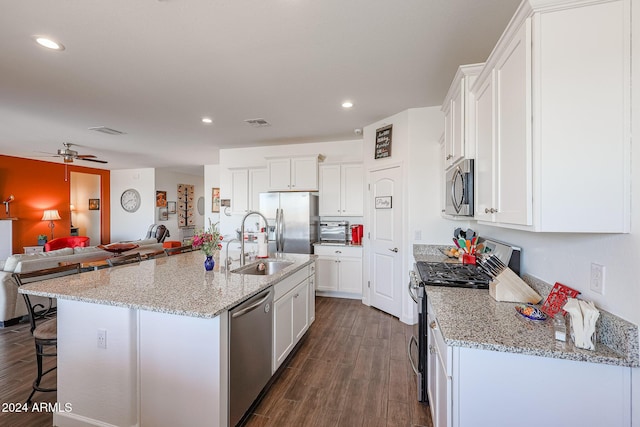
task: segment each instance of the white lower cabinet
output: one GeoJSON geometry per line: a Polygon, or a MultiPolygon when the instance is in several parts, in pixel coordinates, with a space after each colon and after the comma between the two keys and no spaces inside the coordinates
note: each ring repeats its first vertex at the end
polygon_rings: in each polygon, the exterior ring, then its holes
{"type": "Polygon", "coordinates": [[[619,366],[575,361],[513,353],[451,346],[446,345],[433,311],[429,305],[428,326],[427,388],[434,427],[474,427],[478,426],[511,427],[533,417],[544,425],[594,427],[608,426],[631,427],[631,368],[619,366]]]}
{"type": "Polygon", "coordinates": [[[362,295],[362,247],[350,246],[332,246],[314,245],[314,253],[319,256],[316,260],[317,268],[316,290],[320,291],[341,293],[359,297],[362,295]]]}
{"type": "Polygon", "coordinates": [[[315,279],[314,274],[315,268],[312,264],[308,269],[304,269],[285,279],[274,286],[275,293],[274,298],[273,348],[272,369],[273,373],[278,369],[307,330],[315,318],[315,296],[310,290],[310,284],[314,283],[315,279]]]}

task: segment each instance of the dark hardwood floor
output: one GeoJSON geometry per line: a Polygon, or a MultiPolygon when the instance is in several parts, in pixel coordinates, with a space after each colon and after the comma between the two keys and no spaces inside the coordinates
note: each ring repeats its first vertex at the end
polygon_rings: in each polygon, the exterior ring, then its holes
{"type": "Polygon", "coordinates": [[[415,379],[406,351],[413,328],[402,323],[396,318],[377,310],[366,306],[357,300],[316,297],[316,320],[295,355],[291,358],[247,422],[246,426],[343,426],[347,427],[400,426],[432,426],[428,405],[418,403],[415,379]]]}
{"type": "MultiPolygon", "coordinates": [[[[401,323],[396,318],[364,305],[356,300],[316,297],[316,319],[297,351],[288,361],[246,423],[247,426],[346,426],[350,427],[367,426],[432,426],[428,405],[417,403],[415,379],[406,354],[407,345],[413,327],[401,323]]],[[[36,371],[34,344],[26,323],[0,329],[0,404],[23,403],[29,394],[36,371]]],[[[24,413],[0,412],[0,426],[27,427],[52,426],[51,412],[30,412],[24,413]]],[[[55,402],[57,393],[35,393],[34,402],[55,402]]],[[[55,373],[46,383],[55,382],[55,373]]]]}

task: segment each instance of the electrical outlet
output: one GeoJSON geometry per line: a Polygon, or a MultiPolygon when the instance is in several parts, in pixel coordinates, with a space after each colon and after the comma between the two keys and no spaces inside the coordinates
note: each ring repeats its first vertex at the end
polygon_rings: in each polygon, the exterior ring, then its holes
{"type": "Polygon", "coordinates": [[[98,329],[97,334],[97,347],[102,349],[106,349],[107,347],[107,330],[105,329],[98,329]]]}
{"type": "Polygon", "coordinates": [[[602,295],[604,295],[605,273],[605,266],[595,263],[591,263],[590,288],[593,291],[602,295]]]}

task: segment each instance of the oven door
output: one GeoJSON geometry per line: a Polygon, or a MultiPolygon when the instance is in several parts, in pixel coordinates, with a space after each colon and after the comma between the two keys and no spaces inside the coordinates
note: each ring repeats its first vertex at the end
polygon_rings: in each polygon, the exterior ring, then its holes
{"type": "Polygon", "coordinates": [[[407,352],[411,366],[416,376],[417,396],[419,402],[428,402],[426,390],[426,382],[427,378],[426,373],[426,310],[423,309],[426,307],[426,299],[424,293],[424,288],[420,286],[420,282],[415,271],[410,271],[410,280],[408,288],[408,292],[412,300],[417,304],[418,316],[418,323],[414,325],[414,329],[413,334],[408,343],[407,352]]]}

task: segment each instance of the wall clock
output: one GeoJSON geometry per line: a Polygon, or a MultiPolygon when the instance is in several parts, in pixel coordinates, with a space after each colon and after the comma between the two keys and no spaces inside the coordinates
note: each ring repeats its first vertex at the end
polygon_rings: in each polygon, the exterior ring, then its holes
{"type": "Polygon", "coordinates": [[[141,202],[141,198],[139,192],[134,189],[127,189],[122,193],[120,202],[123,209],[127,212],[132,213],[138,210],[140,206],[141,202]]]}

